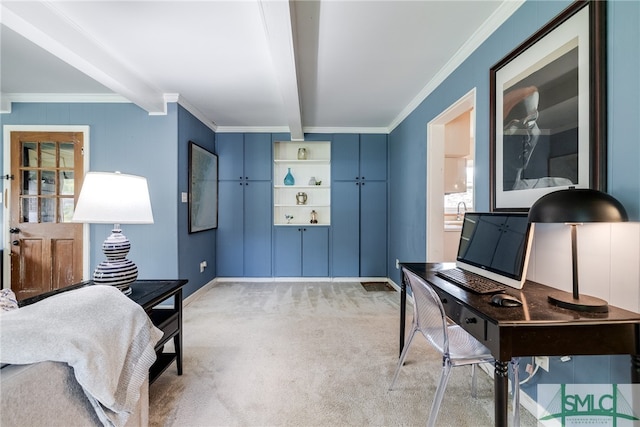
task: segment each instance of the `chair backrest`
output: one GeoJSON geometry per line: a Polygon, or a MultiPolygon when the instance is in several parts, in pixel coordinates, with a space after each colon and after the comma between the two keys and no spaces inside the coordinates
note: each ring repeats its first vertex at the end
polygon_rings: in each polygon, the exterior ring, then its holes
{"type": "Polygon", "coordinates": [[[433,346],[445,355],[449,355],[448,323],[445,311],[439,296],[425,280],[414,273],[403,268],[403,273],[406,279],[405,283],[410,286],[414,300],[414,322],[416,322],[418,329],[433,346]]]}

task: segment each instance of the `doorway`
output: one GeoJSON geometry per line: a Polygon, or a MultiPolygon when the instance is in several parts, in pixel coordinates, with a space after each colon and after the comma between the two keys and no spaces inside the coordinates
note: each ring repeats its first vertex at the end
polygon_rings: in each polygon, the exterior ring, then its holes
{"type": "Polygon", "coordinates": [[[84,243],[86,232],[84,225],[70,222],[85,172],[85,158],[88,134],[88,127],[4,126],[5,154],[5,171],[10,171],[5,178],[4,249],[3,287],[10,287],[16,294],[18,301],[79,282],[84,279],[86,252],[84,243]]]}
{"type": "MultiPolygon", "coordinates": [[[[468,130],[470,139],[475,141],[475,114],[476,92],[474,88],[427,124],[427,151],[426,214],[426,262],[441,262],[447,260],[448,256],[445,250],[445,211],[445,160],[450,132],[450,123],[468,123],[468,130]],[[464,118],[468,115],[468,120],[464,118]]],[[[472,209],[471,205],[467,207],[468,211],[472,209]]],[[[473,158],[475,149],[470,154],[473,158]]],[[[448,233],[454,229],[448,229],[448,233]]]]}

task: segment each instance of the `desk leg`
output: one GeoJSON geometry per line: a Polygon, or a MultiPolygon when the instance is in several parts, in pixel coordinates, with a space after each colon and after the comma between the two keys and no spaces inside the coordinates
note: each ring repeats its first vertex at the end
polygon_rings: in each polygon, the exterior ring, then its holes
{"type": "Polygon", "coordinates": [[[494,384],[494,402],[495,424],[496,427],[507,427],[508,423],[508,376],[509,362],[506,362],[497,360],[495,361],[494,384]]]}
{"type": "Polygon", "coordinates": [[[400,312],[400,325],[399,348],[399,355],[401,355],[404,347],[405,335],[405,330],[406,308],[406,301],[407,297],[406,292],[406,285],[404,279],[404,274],[401,281],[401,289],[400,312]]]}
{"type": "Polygon", "coordinates": [[[636,384],[640,383],[640,355],[630,355],[631,363],[631,379],[632,383],[636,384]]]}
{"type": "Polygon", "coordinates": [[[179,329],[178,333],[174,337],[174,344],[176,355],[177,374],[182,376],[182,324],[183,320],[182,301],[182,287],[177,293],[174,298],[174,304],[175,308],[178,312],[179,322],[179,329]]]}

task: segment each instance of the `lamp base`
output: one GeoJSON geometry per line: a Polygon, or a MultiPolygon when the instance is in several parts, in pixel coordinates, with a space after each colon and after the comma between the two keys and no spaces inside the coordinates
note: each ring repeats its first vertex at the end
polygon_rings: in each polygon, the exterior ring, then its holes
{"type": "Polygon", "coordinates": [[[562,308],[570,309],[575,311],[603,313],[608,312],[608,304],[605,300],[595,297],[584,295],[580,295],[578,299],[573,298],[572,294],[557,292],[559,293],[551,293],[548,297],[548,302],[562,308]]]}
{"type": "Polygon", "coordinates": [[[131,288],[128,286],[137,279],[138,273],[137,266],[131,261],[125,258],[113,260],[107,260],[100,263],[95,269],[93,281],[96,284],[115,286],[128,296],[131,292],[131,288]]]}

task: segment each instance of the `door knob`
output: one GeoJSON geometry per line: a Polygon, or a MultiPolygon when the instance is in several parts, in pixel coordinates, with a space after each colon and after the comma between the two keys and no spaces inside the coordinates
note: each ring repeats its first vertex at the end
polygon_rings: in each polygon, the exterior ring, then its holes
{"type": "Polygon", "coordinates": [[[16,227],[13,227],[9,229],[9,231],[11,234],[15,234],[20,232],[20,229],[16,227]]]}
{"type": "Polygon", "coordinates": [[[19,240],[13,240],[12,243],[12,245],[17,246],[19,246],[20,243],[19,240]]]}

